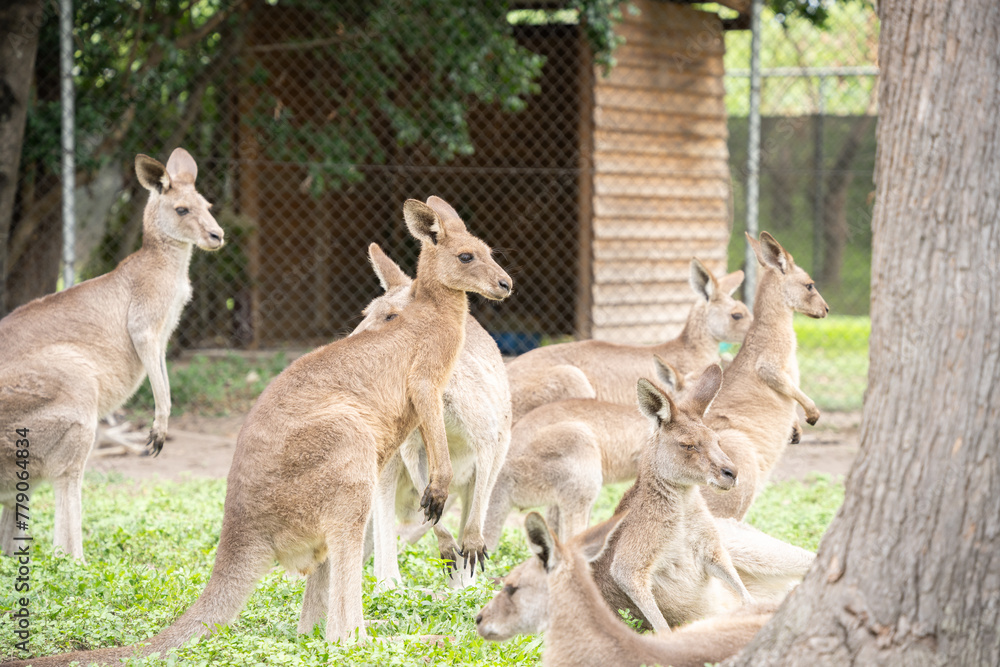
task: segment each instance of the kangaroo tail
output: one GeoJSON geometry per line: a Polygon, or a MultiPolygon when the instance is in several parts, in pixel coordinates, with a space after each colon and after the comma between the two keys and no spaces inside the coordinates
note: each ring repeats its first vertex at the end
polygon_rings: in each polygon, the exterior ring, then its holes
{"type": "Polygon", "coordinates": [[[224,521],[212,574],[206,588],[190,608],[176,621],[147,642],[130,646],[78,652],[2,663],[3,667],[27,666],[40,667],[63,667],[77,661],[80,665],[117,665],[122,659],[149,655],[155,652],[164,653],[169,649],[180,647],[193,638],[211,634],[220,626],[226,625],[234,620],[255,588],[257,582],[273,561],[273,552],[267,545],[252,539],[245,530],[241,531],[224,521]]]}

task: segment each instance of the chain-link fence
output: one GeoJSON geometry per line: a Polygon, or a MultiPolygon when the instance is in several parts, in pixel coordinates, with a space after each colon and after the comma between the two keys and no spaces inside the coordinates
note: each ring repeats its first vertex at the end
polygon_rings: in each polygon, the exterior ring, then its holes
{"type": "MultiPolygon", "coordinates": [[[[145,194],[131,167],[136,152],[164,160],[175,145],[187,148],[199,163],[198,189],[211,201],[229,242],[218,254],[196,253],[190,269],[194,293],[177,333],[174,348],[307,348],[349,332],[379,288],[364,251],[375,240],[410,273],[418,251],[401,220],[402,201],[437,194],[456,206],[472,231],[493,247],[515,281],[515,296],[499,305],[472,298],[473,314],[513,352],[571,335],[647,344],[677,335],[693,297],[686,282],[692,255],[717,273],[742,265],[749,34],[729,9],[640,0],[622,10],[613,67],[606,62],[599,22],[590,13],[583,31],[579,15],[613,5],[581,1],[556,10],[552,3],[348,1],[140,1],[124,3],[74,2],[77,172],[76,274],[82,279],[105,273],[140,245],[145,194]]],[[[822,407],[857,408],[864,388],[875,104],[875,17],[864,3],[832,4],[826,27],[765,11],[761,220],[812,274],[835,314],[857,316],[802,325],[803,380],[822,407]]],[[[5,302],[7,310],[58,288],[61,249],[58,30],[56,6],[39,2],[37,58],[6,252],[5,302]]]]}

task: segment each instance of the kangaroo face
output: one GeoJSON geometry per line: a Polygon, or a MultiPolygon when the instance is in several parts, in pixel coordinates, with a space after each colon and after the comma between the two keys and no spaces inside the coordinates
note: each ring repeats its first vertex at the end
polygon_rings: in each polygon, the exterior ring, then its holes
{"type": "Polygon", "coordinates": [[[493,641],[504,641],[518,634],[536,634],[546,629],[548,618],[548,585],[544,566],[538,558],[532,558],[512,569],[503,580],[504,586],[476,617],[476,632],[485,639],[493,641]]]}
{"type": "Polygon", "coordinates": [[[765,231],[761,231],[759,241],[746,236],[760,264],[768,271],[772,272],[779,277],[783,299],[786,305],[793,310],[815,318],[824,318],[829,312],[829,307],[816,288],[812,278],[801,268],[796,265],[791,254],[781,246],[773,236],[765,231]]]}
{"type": "Polygon", "coordinates": [[[697,258],[691,260],[690,286],[706,303],[705,320],[711,335],[717,342],[742,343],[753,319],[746,305],[733,298],[732,294],[743,282],[744,274],[741,270],[727,275],[717,280],[697,258]]]}
{"type": "Polygon", "coordinates": [[[163,232],[172,239],[185,243],[191,243],[204,250],[215,251],[224,245],[224,232],[210,212],[211,205],[195,188],[193,180],[189,183],[185,182],[184,175],[172,180],[171,188],[160,197],[158,218],[161,223],[163,232]]]}
{"type": "Polygon", "coordinates": [[[182,148],[176,148],[171,154],[166,166],[151,157],[141,154],[136,156],[135,165],[138,178],[141,184],[152,192],[157,210],[154,223],[158,232],[168,239],[187,244],[193,244],[205,250],[218,250],[224,243],[224,232],[210,212],[211,204],[194,188],[198,169],[192,156],[182,148]]]}
{"type": "Polygon", "coordinates": [[[431,256],[437,279],[445,286],[451,289],[478,293],[492,300],[502,300],[512,293],[512,279],[493,259],[490,247],[469,233],[454,208],[442,199],[432,196],[426,204],[417,200],[407,200],[404,204],[404,217],[412,234],[424,244],[430,244],[435,249],[431,256]]]}
{"type": "Polygon", "coordinates": [[[722,374],[720,366],[712,365],[705,370],[683,402],[675,403],[665,391],[644,378],[637,382],[637,394],[640,411],[650,419],[652,428],[650,450],[646,453],[657,477],[667,482],[685,486],[710,484],[724,490],[732,488],[737,483],[737,471],[728,456],[720,449],[718,436],[702,422],[702,418],[721,386],[722,374]]]}
{"type": "Polygon", "coordinates": [[[782,285],[786,304],[794,310],[813,318],[825,318],[829,311],[828,305],[820,294],[809,274],[800,267],[791,263],[791,269],[784,277],[782,285]]]}

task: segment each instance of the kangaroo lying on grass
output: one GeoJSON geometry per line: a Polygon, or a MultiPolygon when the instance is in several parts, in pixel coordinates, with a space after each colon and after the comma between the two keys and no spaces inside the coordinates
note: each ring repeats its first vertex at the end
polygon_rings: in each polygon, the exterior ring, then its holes
{"type": "MultiPolygon", "coordinates": [[[[628,406],[595,400],[577,399],[560,401],[540,406],[517,423],[512,432],[510,449],[490,499],[486,523],[486,543],[491,550],[498,544],[504,523],[511,510],[547,506],[547,522],[563,541],[587,528],[591,509],[603,485],[634,480],[642,454],[649,440],[649,425],[633,404],[628,406]]],[[[662,359],[656,356],[654,365],[659,378],[670,392],[683,392],[684,380],[662,359]]]]}
{"type": "Polygon", "coordinates": [[[791,255],[767,232],[761,232],[759,242],[748,237],[761,267],[755,298],[754,319],[743,345],[725,374],[725,382],[705,419],[705,424],[719,435],[721,447],[740,471],[741,485],[727,494],[705,493],[709,508],[715,516],[743,518],[788,443],[788,435],[797,421],[796,402],[804,408],[807,423],[815,425],[820,415],[815,403],[800,390],[793,316],[796,311],[817,319],[825,317],[830,310],[807,273],[795,264],[791,255]]]}
{"type": "Polygon", "coordinates": [[[504,590],[486,606],[476,618],[477,630],[483,638],[501,641],[526,630],[537,631],[539,611],[546,626],[543,664],[548,667],[670,665],[674,667],[698,667],[723,660],[739,651],[773,615],[774,606],[759,605],[697,622],[664,636],[638,634],[629,629],[604,602],[590,574],[588,562],[598,558],[624,517],[620,514],[580,535],[568,544],[561,544],[538,513],[530,513],[525,522],[529,545],[536,556],[520,566],[505,579],[504,590]]]}
{"type": "Polygon", "coordinates": [[[308,575],[298,630],[305,633],[324,620],[328,642],[365,636],[362,613],[362,542],[381,469],[415,427],[420,428],[427,446],[430,480],[421,503],[431,521],[439,520],[451,479],[441,396],[462,346],[468,313],[467,290],[498,300],[511,294],[511,279],[491,258],[490,248],[469,233],[453,208],[435,196],[427,204],[411,199],[404,204],[404,217],[411,234],[422,243],[410,305],[381,331],[368,331],[328,344],[296,360],[269,384],[251,409],[239,435],[228,480],[223,523],[212,575],[203,593],[179,619],[144,645],[71,654],[31,662],[36,665],[101,662],[178,647],[194,637],[205,635],[234,620],[260,578],[276,560],[287,569],[308,575]]]}
{"type": "Polygon", "coordinates": [[[594,563],[594,578],[612,609],[628,609],[647,626],[663,633],[673,626],[720,613],[740,602],[746,606],[753,600],[736,571],[697,486],[711,484],[726,491],[737,485],[737,470],[719,446],[718,436],[703,424],[702,417],[722,385],[722,368],[709,365],[683,403],[675,403],[666,393],[644,378],[637,382],[639,408],[652,425],[651,441],[644,451],[637,480],[621,499],[615,513],[627,512],[602,556],[594,563]],[[736,597],[721,588],[722,581],[736,597]]]}
{"type": "MultiPolygon", "coordinates": [[[[461,499],[460,548],[450,539],[439,544],[442,557],[458,562],[460,555],[472,555],[472,574],[475,570],[476,554],[485,554],[483,526],[490,495],[508,450],[511,426],[510,394],[505,367],[497,345],[483,327],[470,315],[466,316],[465,341],[443,395],[444,416],[453,475],[450,491],[461,499]]],[[[376,578],[385,585],[391,586],[400,579],[395,529],[397,513],[408,520],[418,513],[419,490],[427,485],[425,445],[417,429],[410,435],[382,473],[372,513],[376,578]]],[[[383,329],[402,313],[412,300],[412,280],[373,243],[368,254],[385,293],[373,301],[364,309],[365,317],[353,332],[383,329]]],[[[465,568],[449,571],[452,585],[468,583],[464,576],[465,568]]]]}
{"type": "Polygon", "coordinates": [[[692,307],[683,330],[677,338],[656,346],[629,346],[594,340],[581,341],[542,347],[523,354],[509,363],[508,370],[511,386],[514,423],[533,409],[545,403],[571,398],[589,398],[577,377],[567,367],[579,369],[592,387],[598,400],[625,405],[634,406],[635,384],[639,377],[651,377],[654,372],[652,360],[654,354],[660,356],[680,373],[699,372],[711,363],[719,363],[718,342],[741,343],[753,319],[745,305],[730,296],[743,281],[743,271],[737,271],[718,280],[696,259],[691,259],[691,287],[699,297],[692,307]],[[565,376],[572,385],[561,392],[560,381],[565,376]]]}
{"type": "Polygon", "coordinates": [[[94,443],[98,420],[126,402],[148,373],[155,401],[155,416],[147,447],[155,456],[166,440],[171,403],[165,359],[166,346],[192,293],[187,271],[194,246],[213,251],[223,246],[223,231],[209,211],[211,205],[196,190],[197,165],[187,150],[176,148],[165,166],[147,155],[136,155],[135,166],[139,181],[150,193],[143,217],[143,246],[109,273],[27,303],[0,320],[0,501],[4,504],[0,526],[0,544],[5,554],[13,554],[15,537],[23,532],[16,528],[15,500],[22,502],[16,486],[29,478],[33,490],[41,480],[52,480],[55,488],[55,547],[82,559],[82,479],[86,461],[94,443]]]}

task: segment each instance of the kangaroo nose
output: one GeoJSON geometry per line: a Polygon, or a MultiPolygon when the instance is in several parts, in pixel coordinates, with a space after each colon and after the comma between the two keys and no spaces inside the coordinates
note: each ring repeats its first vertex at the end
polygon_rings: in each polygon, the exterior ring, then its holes
{"type": "Polygon", "coordinates": [[[210,232],[209,235],[210,239],[217,242],[221,242],[222,241],[222,237],[221,235],[214,232],[210,232]]]}
{"type": "Polygon", "coordinates": [[[509,281],[505,279],[501,279],[498,283],[501,288],[508,292],[512,291],[511,290],[511,287],[509,281]]]}
{"type": "Polygon", "coordinates": [[[483,617],[481,613],[477,615],[475,619],[476,624],[479,625],[482,621],[483,617]]]}
{"type": "Polygon", "coordinates": [[[721,474],[725,477],[730,480],[735,481],[736,477],[735,473],[732,469],[728,468],[721,468],[721,474]]]}

